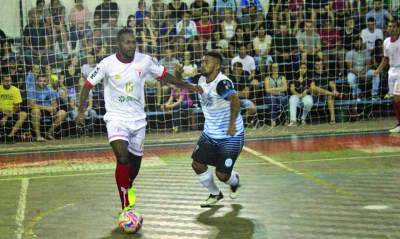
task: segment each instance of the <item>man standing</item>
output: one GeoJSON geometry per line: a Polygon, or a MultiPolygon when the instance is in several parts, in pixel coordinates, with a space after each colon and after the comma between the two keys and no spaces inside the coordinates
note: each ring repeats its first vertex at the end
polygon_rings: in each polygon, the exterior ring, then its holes
{"type": "MultiPolygon", "coordinates": [[[[125,28],[119,31],[117,35],[117,40],[118,48],[117,53],[104,58],[89,75],[81,91],[80,102],[86,102],[90,89],[103,80],[104,90],[104,96],[106,112],[104,119],[107,128],[108,138],[117,160],[115,176],[121,202],[122,209],[126,211],[135,207],[135,189],[132,184],[139,171],[143,154],[143,144],[145,135],[146,121],[146,115],[144,109],[145,100],[144,95],[144,89],[145,79],[152,78],[162,79],[167,83],[175,84],[178,87],[184,87],[195,91],[199,88],[177,79],[168,73],[165,67],[160,65],[149,56],[136,51],[136,43],[133,31],[125,28]]],[[[79,107],[79,112],[76,121],[80,123],[84,122],[85,116],[85,107],[82,103],[79,107]]]]}
{"type": "Polygon", "coordinates": [[[396,117],[398,122],[397,126],[389,131],[391,133],[400,133],[400,41],[399,37],[400,33],[400,29],[398,19],[391,21],[388,25],[388,30],[390,37],[386,38],[383,44],[384,48],[384,57],[382,61],[378,67],[375,71],[375,75],[379,75],[384,68],[388,65],[390,65],[388,75],[389,95],[393,96],[393,106],[396,117]]]}
{"type": "Polygon", "coordinates": [[[192,168],[198,176],[200,182],[210,193],[208,199],[199,206],[204,207],[210,207],[223,199],[223,194],[216,185],[213,178],[213,173],[208,169],[208,165],[216,166],[216,175],[219,180],[229,185],[231,189],[230,197],[234,199],[238,196],[239,176],[233,169],[234,164],[240,153],[244,142],[244,129],[242,116],[240,114],[240,100],[232,82],[229,78],[220,72],[222,58],[220,54],[213,52],[205,54],[201,66],[202,76],[194,83],[201,87],[203,92],[199,96],[203,113],[205,118],[204,130],[199,139],[192,155],[192,168]]]}

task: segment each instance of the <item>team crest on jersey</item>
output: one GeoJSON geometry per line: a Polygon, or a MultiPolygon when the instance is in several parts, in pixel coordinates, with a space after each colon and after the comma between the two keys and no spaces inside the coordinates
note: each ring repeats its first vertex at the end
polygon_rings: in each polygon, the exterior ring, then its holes
{"type": "Polygon", "coordinates": [[[121,80],[121,75],[120,74],[116,74],[114,78],[116,79],[114,80],[121,80]]]}
{"type": "Polygon", "coordinates": [[[232,166],[233,162],[234,161],[230,158],[227,158],[225,161],[225,166],[229,168],[230,167],[232,166]]]}

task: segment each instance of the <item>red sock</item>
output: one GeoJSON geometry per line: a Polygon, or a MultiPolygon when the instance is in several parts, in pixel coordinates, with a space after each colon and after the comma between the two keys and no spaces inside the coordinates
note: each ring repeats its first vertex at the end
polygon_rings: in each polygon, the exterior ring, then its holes
{"type": "Polygon", "coordinates": [[[394,100],[393,103],[394,112],[397,120],[400,125],[400,100],[394,100]]]}
{"type": "Polygon", "coordinates": [[[115,173],[115,177],[117,185],[121,202],[122,209],[129,205],[128,194],[128,189],[131,185],[131,181],[129,175],[129,165],[127,164],[119,164],[118,162],[116,168],[115,173]]]}

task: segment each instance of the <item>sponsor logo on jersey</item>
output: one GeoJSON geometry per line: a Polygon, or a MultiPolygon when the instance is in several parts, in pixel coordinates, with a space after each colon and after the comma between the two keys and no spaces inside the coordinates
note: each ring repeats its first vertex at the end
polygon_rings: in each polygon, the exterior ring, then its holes
{"type": "Polygon", "coordinates": [[[227,158],[225,161],[225,166],[229,168],[230,167],[232,166],[233,162],[234,161],[230,158],[227,158]]]}
{"type": "Polygon", "coordinates": [[[91,79],[95,78],[98,73],[98,72],[100,69],[101,68],[97,67],[96,68],[90,76],[90,78],[93,78],[91,79]]]}
{"type": "Polygon", "coordinates": [[[115,76],[115,80],[121,80],[121,75],[120,74],[116,74],[115,76]]]}

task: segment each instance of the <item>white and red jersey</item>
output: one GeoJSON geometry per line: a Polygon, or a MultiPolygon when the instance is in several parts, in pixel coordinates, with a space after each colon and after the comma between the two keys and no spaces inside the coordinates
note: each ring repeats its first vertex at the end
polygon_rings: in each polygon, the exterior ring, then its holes
{"type": "Polygon", "coordinates": [[[384,40],[383,48],[384,46],[384,57],[387,57],[389,60],[389,64],[392,69],[392,67],[396,68],[400,68],[400,37],[398,38],[394,41],[392,41],[391,37],[389,37],[384,40]]]}
{"type": "Polygon", "coordinates": [[[104,97],[106,112],[104,119],[106,121],[112,120],[135,121],[144,120],[146,116],[144,109],[145,100],[144,97],[144,91],[145,79],[153,78],[158,78],[160,79],[166,75],[166,68],[158,64],[158,62],[147,55],[137,52],[136,51],[133,61],[129,62],[122,62],[116,54],[110,55],[102,60],[89,75],[85,83],[93,86],[99,83],[103,80],[104,90],[104,97]]]}

